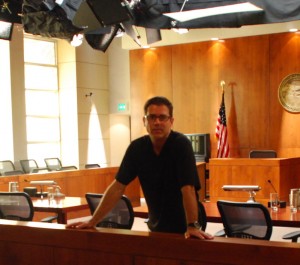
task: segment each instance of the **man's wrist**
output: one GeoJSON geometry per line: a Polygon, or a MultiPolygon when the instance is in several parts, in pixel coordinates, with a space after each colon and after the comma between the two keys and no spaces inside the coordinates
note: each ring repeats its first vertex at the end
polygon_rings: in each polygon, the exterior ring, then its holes
{"type": "Polygon", "coordinates": [[[201,229],[201,226],[198,221],[195,221],[191,223],[187,223],[189,224],[186,226],[191,227],[198,229],[201,229]]]}

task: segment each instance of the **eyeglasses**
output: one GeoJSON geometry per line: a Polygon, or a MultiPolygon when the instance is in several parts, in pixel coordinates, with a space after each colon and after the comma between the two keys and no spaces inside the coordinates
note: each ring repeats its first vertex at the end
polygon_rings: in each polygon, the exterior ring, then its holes
{"type": "Polygon", "coordinates": [[[164,122],[168,121],[171,117],[166,115],[160,115],[148,114],[150,115],[145,115],[144,118],[148,120],[146,121],[152,122],[156,121],[157,118],[160,122],[164,122]]]}

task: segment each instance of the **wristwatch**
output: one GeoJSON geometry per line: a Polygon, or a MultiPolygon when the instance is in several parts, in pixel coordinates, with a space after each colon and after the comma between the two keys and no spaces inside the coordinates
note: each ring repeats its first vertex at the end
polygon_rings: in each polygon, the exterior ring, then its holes
{"type": "Polygon", "coordinates": [[[190,223],[189,222],[188,227],[193,227],[197,229],[201,229],[201,226],[198,221],[194,221],[196,222],[190,223]]]}

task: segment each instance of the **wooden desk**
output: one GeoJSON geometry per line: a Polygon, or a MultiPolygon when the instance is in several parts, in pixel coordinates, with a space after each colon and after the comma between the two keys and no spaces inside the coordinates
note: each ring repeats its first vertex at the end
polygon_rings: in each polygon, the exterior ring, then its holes
{"type": "Polygon", "coordinates": [[[212,240],[199,240],[191,238],[187,239],[182,235],[176,234],[159,233],[103,228],[78,230],[74,229],[66,229],[64,225],[32,222],[23,222],[0,220],[1,235],[0,240],[0,264],[15,265],[41,264],[45,265],[68,264],[84,265],[88,263],[97,264],[114,265],[118,264],[127,265],[151,265],[155,264],[174,265],[188,264],[193,265],[207,264],[214,265],[226,264],[237,265],[257,265],[270,264],[275,265],[290,264],[299,264],[299,258],[300,244],[285,242],[280,242],[218,237],[212,240]]]}
{"type": "Polygon", "coordinates": [[[53,213],[57,214],[58,218],[57,217],[57,222],[61,224],[66,224],[68,219],[66,215],[70,212],[73,212],[90,209],[89,208],[88,204],[85,198],[75,197],[66,197],[61,199],[55,200],[49,203],[49,201],[47,198],[43,199],[44,200],[37,198],[32,200],[35,212],[44,212],[53,213]]]}
{"type": "MultiPolygon", "coordinates": [[[[118,170],[118,167],[110,167],[104,168],[98,168],[75,170],[59,171],[55,171],[44,173],[26,174],[14,176],[1,176],[0,181],[0,191],[8,191],[9,182],[14,181],[19,183],[19,190],[22,191],[25,187],[32,186],[29,181],[38,180],[51,180],[56,181],[61,188],[62,192],[67,196],[72,197],[84,197],[87,192],[98,193],[103,193],[115,178],[115,176],[118,170]]],[[[140,206],[140,185],[138,179],[137,179],[130,183],[126,189],[125,195],[129,197],[133,206],[140,206]]],[[[37,186],[38,189],[41,188],[37,186]]]]}
{"type": "MultiPolygon", "coordinates": [[[[270,208],[268,208],[270,213],[271,219],[272,217],[273,226],[294,227],[300,227],[300,210],[296,213],[292,213],[290,212],[290,208],[289,206],[285,208],[279,208],[278,212],[272,212],[270,208]]],[[[216,203],[212,202],[204,202],[203,204],[205,208],[208,222],[221,223],[222,223],[221,217],[218,210],[216,203]]],[[[146,218],[144,219],[148,218],[148,209],[146,205],[142,205],[144,206],[134,207],[134,213],[135,217],[146,218]]]]}
{"type": "Polygon", "coordinates": [[[270,193],[275,191],[268,181],[270,180],[273,185],[280,196],[280,200],[288,201],[288,196],[290,192],[290,189],[300,187],[300,158],[285,158],[263,159],[235,158],[224,158],[220,159],[209,159],[209,185],[210,201],[215,202],[218,200],[244,201],[249,197],[247,192],[235,191],[224,191],[222,188],[223,185],[259,185],[262,189],[256,193],[255,197],[257,201],[266,205],[269,200],[270,193]]]}

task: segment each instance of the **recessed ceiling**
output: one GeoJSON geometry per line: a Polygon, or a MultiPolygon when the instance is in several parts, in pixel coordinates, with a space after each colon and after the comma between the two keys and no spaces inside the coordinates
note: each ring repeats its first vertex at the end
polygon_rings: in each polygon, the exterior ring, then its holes
{"type": "MultiPolygon", "coordinates": [[[[219,28],[197,29],[190,29],[187,34],[179,34],[171,30],[161,30],[162,40],[152,44],[151,47],[156,47],[188,43],[208,41],[216,37],[220,39],[227,39],[241,37],[261,35],[279,33],[288,32],[290,28],[295,28],[300,29],[300,21],[298,20],[296,21],[291,21],[283,23],[276,23],[259,25],[245,26],[238,28],[219,28]]],[[[132,49],[138,49],[142,48],[135,43],[129,36],[126,35],[122,37],[122,48],[131,50],[132,49]]],[[[140,40],[143,46],[147,44],[145,29],[137,26],[137,33],[141,36],[140,40]]]]}

